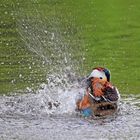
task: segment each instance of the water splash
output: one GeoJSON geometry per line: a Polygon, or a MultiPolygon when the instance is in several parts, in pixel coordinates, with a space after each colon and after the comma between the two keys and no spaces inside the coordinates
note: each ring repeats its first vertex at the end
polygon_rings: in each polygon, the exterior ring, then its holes
{"type": "MultiPolygon", "coordinates": [[[[69,71],[70,72],[75,74],[78,70],[80,73],[83,65],[84,55],[84,50],[81,50],[83,46],[80,46],[80,41],[76,35],[65,35],[67,34],[65,33],[70,34],[70,31],[66,31],[68,27],[62,28],[62,22],[60,18],[54,17],[48,20],[46,18],[42,19],[41,20],[39,14],[37,11],[38,19],[36,19],[36,20],[30,17],[22,17],[22,20],[19,20],[18,27],[19,25],[19,33],[26,47],[32,52],[38,55],[42,60],[44,64],[44,67],[47,67],[47,73],[52,75],[56,73],[61,77],[69,71]],[[79,43],[74,43],[77,42],[79,43]]],[[[68,26],[70,26],[71,30],[79,30],[70,22],[68,26]]],[[[79,32],[75,31],[75,34],[79,32]]]]}
{"type": "MultiPolygon", "coordinates": [[[[32,13],[26,13],[24,9],[19,5],[17,6],[16,17],[18,19],[17,24],[17,31],[22,41],[21,46],[33,54],[31,60],[33,65],[28,65],[28,69],[31,70],[31,74],[37,70],[33,67],[36,67],[44,72],[46,76],[45,78],[44,84],[41,84],[39,89],[37,90],[30,89],[30,82],[29,84],[29,88],[27,87],[28,92],[24,95],[25,89],[22,95],[17,95],[9,97],[2,97],[2,101],[1,108],[3,108],[1,114],[16,114],[23,115],[27,114],[34,115],[38,116],[38,114],[42,114],[44,112],[47,114],[51,114],[52,112],[59,113],[64,113],[73,112],[75,105],[75,97],[79,90],[78,80],[79,74],[82,68],[83,60],[82,58],[84,57],[82,48],[80,45],[80,41],[78,38],[78,28],[72,21],[67,21],[63,24],[64,20],[60,17],[56,16],[57,15],[47,17],[45,16],[42,17],[41,13],[38,11],[39,5],[34,5],[34,3],[31,9],[32,13]],[[40,63],[35,63],[39,61],[43,61],[40,63]],[[36,15],[36,18],[33,17],[36,15]],[[67,101],[67,103],[64,102],[67,101]]],[[[23,79],[28,82],[24,77],[23,73],[19,73],[18,76],[19,79],[23,79]]],[[[29,59],[29,55],[25,56],[21,59],[29,59]]],[[[10,82],[15,83],[15,79],[10,82]]],[[[24,62],[22,67],[25,67],[24,62]]]]}
{"type": "Polygon", "coordinates": [[[76,93],[83,90],[76,86],[66,90],[61,89],[57,88],[58,92],[53,93],[53,91],[48,93],[48,89],[47,85],[42,85],[42,89],[40,89],[35,93],[31,91],[28,93],[20,96],[18,95],[2,97],[0,99],[1,104],[0,105],[0,137],[3,139],[24,139],[22,138],[39,139],[41,136],[41,139],[56,139],[60,138],[61,140],[68,138],[75,139],[81,139],[83,140],[88,138],[95,139],[101,138],[110,139],[139,139],[140,137],[139,125],[140,117],[140,112],[139,107],[134,104],[140,104],[139,96],[137,97],[133,96],[133,101],[128,97],[123,97],[121,101],[119,106],[120,110],[117,115],[106,118],[96,118],[92,119],[80,118],[75,111],[75,99],[76,93]]]}
{"type": "Polygon", "coordinates": [[[70,87],[66,89],[58,87],[52,88],[50,90],[50,85],[42,84],[39,89],[35,92],[32,92],[34,91],[28,89],[29,92],[25,94],[20,95],[20,96],[17,94],[10,96],[5,96],[1,97],[0,102],[1,102],[0,106],[1,110],[0,111],[1,117],[4,116],[6,117],[7,115],[10,116],[14,117],[15,116],[25,116],[23,117],[29,116],[40,117],[43,115],[52,115],[50,114],[56,115],[61,114],[59,115],[66,114],[73,114],[75,111],[75,100],[78,93],[84,91],[84,89],[80,88],[76,82],[75,85],[71,86],[68,86],[70,87]]]}

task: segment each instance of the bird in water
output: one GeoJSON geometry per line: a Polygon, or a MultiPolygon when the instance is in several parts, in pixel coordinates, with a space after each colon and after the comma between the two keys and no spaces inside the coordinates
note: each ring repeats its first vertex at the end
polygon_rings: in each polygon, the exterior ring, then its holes
{"type": "Polygon", "coordinates": [[[85,94],[80,96],[81,97],[77,99],[76,104],[77,108],[75,109],[79,111],[83,114],[83,116],[89,117],[87,116],[92,116],[93,114],[97,116],[103,116],[113,114],[117,109],[117,103],[119,99],[120,96],[118,91],[116,87],[112,85],[112,84],[110,81],[110,76],[111,78],[110,72],[108,69],[100,67],[95,67],[97,68],[93,68],[92,72],[84,79],[84,81],[86,84],[86,90],[85,94]]]}

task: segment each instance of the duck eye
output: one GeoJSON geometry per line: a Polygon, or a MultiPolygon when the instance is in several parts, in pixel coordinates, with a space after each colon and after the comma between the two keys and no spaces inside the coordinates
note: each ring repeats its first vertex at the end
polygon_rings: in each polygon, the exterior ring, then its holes
{"type": "Polygon", "coordinates": [[[101,76],[100,79],[103,79],[101,76]]]}

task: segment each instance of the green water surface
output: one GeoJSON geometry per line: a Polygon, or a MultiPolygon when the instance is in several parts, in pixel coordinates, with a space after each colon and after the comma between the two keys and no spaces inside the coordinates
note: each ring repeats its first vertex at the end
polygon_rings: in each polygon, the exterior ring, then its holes
{"type": "MultiPolygon", "coordinates": [[[[112,76],[112,81],[119,89],[122,94],[139,94],[140,92],[140,48],[140,1],[136,0],[69,0],[23,0],[0,0],[0,95],[18,90],[25,90],[28,86],[33,88],[41,83],[46,81],[48,71],[55,65],[59,66],[56,61],[59,50],[61,49],[60,54],[70,51],[73,55],[66,66],[78,64],[78,69],[81,76],[87,75],[93,67],[101,66],[110,69],[112,76]],[[52,52],[52,48],[54,45],[58,46],[58,51],[56,48],[56,55],[51,56],[52,52]],[[67,45],[70,49],[62,49],[62,45],[67,45]],[[53,39],[53,34],[58,37],[53,40],[53,39]],[[49,58],[49,62],[46,61],[45,57],[49,58]]],[[[59,60],[64,55],[59,55],[59,60]]]]}

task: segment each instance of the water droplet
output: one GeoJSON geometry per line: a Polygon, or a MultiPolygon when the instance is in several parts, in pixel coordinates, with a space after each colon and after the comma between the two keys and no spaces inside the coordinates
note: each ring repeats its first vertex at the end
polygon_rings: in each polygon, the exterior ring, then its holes
{"type": "Polygon", "coordinates": [[[29,92],[32,92],[32,89],[28,87],[25,89],[29,92]]]}
{"type": "Polygon", "coordinates": [[[65,60],[65,64],[66,63],[68,62],[66,56],[64,60],[65,60]]]}
{"type": "Polygon", "coordinates": [[[8,12],[6,11],[3,13],[8,14],[8,12]]]}
{"type": "Polygon", "coordinates": [[[83,57],[83,62],[85,59],[85,57],[83,57]]]}
{"type": "Polygon", "coordinates": [[[42,61],[43,66],[45,63],[45,61],[42,61]]]}
{"type": "Polygon", "coordinates": [[[14,78],[11,82],[11,83],[15,83],[16,80],[14,78]]]}
{"type": "Polygon", "coordinates": [[[3,63],[5,62],[1,62],[1,65],[5,64],[3,63]]]}
{"type": "Polygon", "coordinates": [[[55,36],[53,32],[52,35],[51,40],[54,40],[54,36],[55,36]]]}
{"type": "Polygon", "coordinates": [[[47,30],[44,31],[47,35],[48,31],[47,30]]]}
{"type": "Polygon", "coordinates": [[[22,76],[22,74],[20,74],[19,77],[20,79],[22,76]]]}

